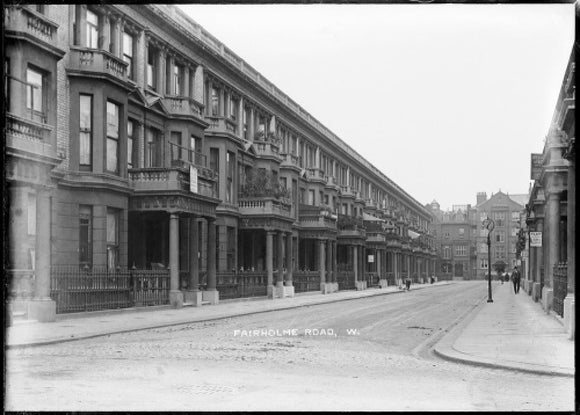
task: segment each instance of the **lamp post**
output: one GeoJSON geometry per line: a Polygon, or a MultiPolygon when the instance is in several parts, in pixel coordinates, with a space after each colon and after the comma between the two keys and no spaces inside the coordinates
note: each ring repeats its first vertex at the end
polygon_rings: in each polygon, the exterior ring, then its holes
{"type": "Polygon", "coordinates": [[[492,297],[491,274],[491,232],[493,231],[495,224],[493,220],[488,217],[481,223],[488,231],[487,236],[488,258],[488,298],[487,302],[492,304],[493,300],[492,297]]]}

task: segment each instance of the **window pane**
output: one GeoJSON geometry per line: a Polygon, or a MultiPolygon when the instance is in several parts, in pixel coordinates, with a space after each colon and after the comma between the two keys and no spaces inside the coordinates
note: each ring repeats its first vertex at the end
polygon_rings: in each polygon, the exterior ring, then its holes
{"type": "Polygon", "coordinates": [[[92,106],[92,97],[88,95],[80,95],[80,103],[79,101],[80,108],[79,123],[80,127],[79,140],[79,161],[80,165],[91,165],[91,152],[92,106]]]}
{"type": "Polygon", "coordinates": [[[32,109],[36,111],[42,111],[42,78],[43,78],[41,73],[32,69],[28,68],[26,72],[27,89],[26,104],[28,109],[32,109]]]}
{"type": "Polygon", "coordinates": [[[117,225],[118,227],[117,220],[117,212],[108,209],[107,214],[107,243],[113,244],[117,244],[117,225]]]}
{"type": "Polygon", "coordinates": [[[129,34],[125,32],[123,34],[123,54],[129,57],[133,57],[133,37],[129,34]]]}
{"type": "Polygon", "coordinates": [[[107,138],[107,170],[113,172],[118,172],[118,141],[113,139],[107,138]]]}
{"type": "Polygon", "coordinates": [[[118,139],[119,135],[119,106],[109,101],[107,103],[107,137],[118,139]]]}

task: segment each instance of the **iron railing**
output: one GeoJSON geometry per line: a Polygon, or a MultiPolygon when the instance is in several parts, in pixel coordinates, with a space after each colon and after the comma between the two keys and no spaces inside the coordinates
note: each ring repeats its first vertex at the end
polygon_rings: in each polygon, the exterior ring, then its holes
{"type": "Polygon", "coordinates": [[[339,290],[351,290],[355,289],[355,276],[354,271],[345,269],[337,271],[337,279],[339,290]]]}
{"type": "Polygon", "coordinates": [[[553,282],[554,286],[553,305],[553,310],[559,315],[563,318],[563,307],[564,299],[567,294],[567,263],[563,262],[555,265],[553,269],[553,282]]]}
{"type": "Polygon", "coordinates": [[[379,284],[379,277],[378,273],[374,272],[366,272],[364,276],[365,280],[367,284],[367,288],[372,287],[378,286],[379,284]]]}
{"type": "Polygon", "coordinates": [[[293,285],[296,293],[301,292],[319,291],[321,288],[320,271],[293,271],[293,285]]]}
{"type": "Polygon", "coordinates": [[[169,304],[169,270],[165,269],[155,270],[127,269],[111,269],[94,267],[62,266],[51,267],[51,297],[56,303],[56,313],[67,313],[93,311],[140,306],[169,304]]]}

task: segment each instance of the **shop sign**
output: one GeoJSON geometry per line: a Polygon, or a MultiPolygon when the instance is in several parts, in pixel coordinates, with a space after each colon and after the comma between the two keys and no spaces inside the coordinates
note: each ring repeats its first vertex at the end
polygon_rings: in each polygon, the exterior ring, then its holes
{"type": "Polygon", "coordinates": [[[368,255],[368,263],[374,263],[374,255],[368,255]]]}
{"type": "Polygon", "coordinates": [[[530,247],[542,247],[542,232],[530,232],[530,247]]]}

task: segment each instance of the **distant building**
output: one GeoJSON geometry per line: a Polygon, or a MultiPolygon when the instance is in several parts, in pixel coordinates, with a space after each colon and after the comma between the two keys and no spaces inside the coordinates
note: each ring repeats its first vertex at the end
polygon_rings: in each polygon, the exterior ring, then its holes
{"type": "Polygon", "coordinates": [[[492,275],[510,271],[517,265],[516,248],[517,237],[520,229],[520,216],[524,208],[522,204],[515,201],[523,199],[521,195],[511,196],[500,191],[487,199],[486,193],[478,193],[477,198],[478,203],[475,207],[476,213],[474,219],[476,254],[476,270],[477,278],[486,278],[488,274],[488,267],[491,267],[492,275]],[[491,234],[491,265],[489,261],[487,242],[487,231],[482,224],[487,217],[494,221],[494,228],[491,234]]]}
{"type": "Polygon", "coordinates": [[[451,211],[442,211],[439,204],[434,200],[429,207],[431,210],[433,217],[435,244],[438,254],[437,274],[440,279],[471,279],[476,278],[475,267],[475,257],[474,232],[473,223],[475,216],[475,211],[469,204],[465,205],[454,205],[451,211]]]}

